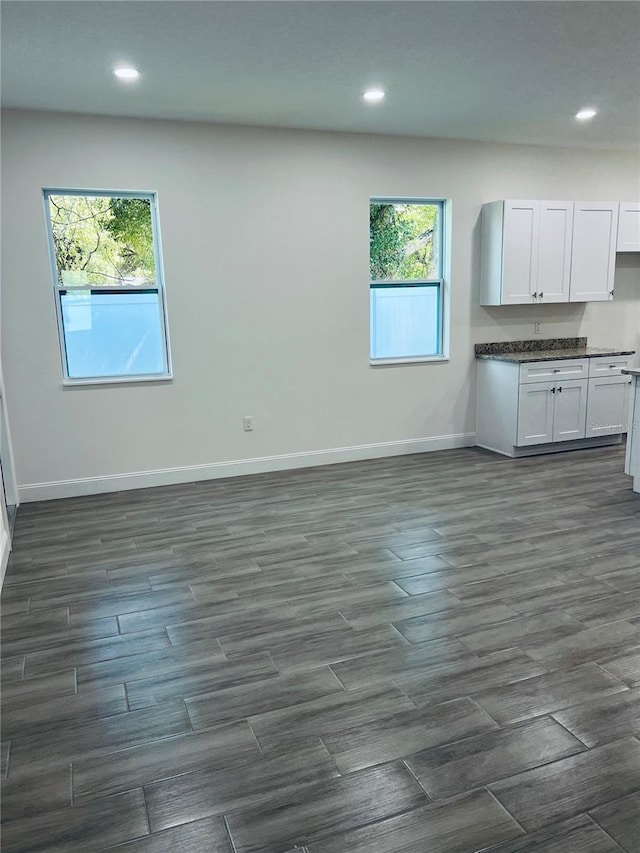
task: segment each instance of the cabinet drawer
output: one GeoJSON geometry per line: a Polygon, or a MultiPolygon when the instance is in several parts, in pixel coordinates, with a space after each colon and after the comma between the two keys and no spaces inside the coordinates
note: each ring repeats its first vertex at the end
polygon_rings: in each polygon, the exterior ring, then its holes
{"type": "Polygon", "coordinates": [[[629,367],[632,361],[633,356],[625,356],[621,357],[618,356],[614,357],[597,357],[589,359],[589,378],[612,376],[619,375],[622,369],[629,367]]]}
{"type": "Polygon", "coordinates": [[[588,359],[567,359],[563,360],[525,363],[520,366],[520,383],[542,382],[559,379],[587,379],[589,370],[588,359]]]}

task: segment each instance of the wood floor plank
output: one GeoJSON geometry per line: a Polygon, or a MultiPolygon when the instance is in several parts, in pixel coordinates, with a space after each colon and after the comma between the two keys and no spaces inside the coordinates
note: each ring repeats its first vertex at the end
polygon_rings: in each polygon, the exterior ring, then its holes
{"type": "Polygon", "coordinates": [[[402,648],[407,646],[407,640],[389,624],[352,632],[340,631],[329,636],[322,632],[319,636],[309,632],[306,637],[273,645],[269,648],[269,652],[276,666],[283,672],[299,671],[378,653],[386,649],[402,648]]]}
{"type": "Polygon", "coordinates": [[[612,624],[576,632],[559,639],[537,645],[528,646],[527,652],[534,660],[538,660],[552,667],[574,667],[586,662],[595,661],[617,657],[627,651],[640,647],[640,629],[627,622],[620,621],[612,624]]]}
{"type": "Polygon", "coordinates": [[[5,741],[0,744],[0,778],[5,779],[7,776],[9,767],[10,741],[5,741]]]}
{"type": "Polygon", "coordinates": [[[303,803],[287,792],[266,801],[261,805],[237,810],[227,816],[227,824],[237,853],[275,853],[300,844],[307,844],[317,838],[358,827],[414,808],[426,802],[428,798],[403,766],[391,764],[324,781],[311,786],[303,803]]]}
{"type": "Polygon", "coordinates": [[[309,635],[319,636],[324,635],[335,636],[337,632],[353,632],[352,628],[339,613],[307,618],[303,617],[299,618],[293,617],[287,622],[283,622],[274,627],[257,625],[243,632],[221,635],[218,640],[224,652],[229,654],[238,653],[247,653],[259,651],[268,651],[274,646],[297,640],[302,640],[309,635]]]}
{"type": "Polygon", "coordinates": [[[46,701],[50,699],[76,693],[76,676],[75,669],[66,668],[61,671],[57,671],[32,678],[17,680],[11,679],[7,682],[2,678],[2,700],[5,711],[10,708],[19,709],[41,701],[46,701]]]}
{"type": "Polygon", "coordinates": [[[319,667],[308,672],[279,675],[226,688],[219,688],[213,692],[192,698],[187,698],[185,702],[193,728],[197,730],[229,721],[300,705],[325,696],[345,692],[342,684],[328,667],[319,667]]]}
{"type": "Polygon", "coordinates": [[[327,751],[320,743],[274,756],[267,756],[254,762],[249,769],[245,766],[197,771],[145,786],[147,804],[151,828],[154,832],[204,817],[233,812],[243,807],[252,807],[268,801],[281,794],[286,797],[291,796],[295,790],[299,796],[302,786],[339,776],[338,772],[327,751]]]}
{"type": "Polygon", "coordinates": [[[505,840],[523,835],[523,831],[487,791],[476,791],[455,799],[415,809],[391,818],[352,831],[335,834],[324,840],[309,844],[309,853],[395,853],[402,851],[428,851],[432,853],[474,853],[505,840]]]}
{"type": "Polygon", "coordinates": [[[44,772],[40,771],[17,774],[8,780],[3,780],[1,789],[2,809],[2,822],[4,823],[44,812],[48,812],[71,807],[72,801],[71,766],[67,764],[58,766],[44,772]]]}
{"type": "Polygon", "coordinates": [[[416,646],[399,647],[380,654],[369,655],[333,665],[332,669],[344,685],[349,689],[366,686],[379,681],[392,681],[404,675],[423,670],[425,666],[438,664],[442,665],[461,658],[470,659],[473,655],[456,639],[444,638],[416,646]]]}
{"type": "Polygon", "coordinates": [[[485,853],[620,853],[620,847],[587,815],[583,814],[542,829],[534,833],[523,836],[514,841],[509,841],[491,848],[485,853]]]}
{"type": "Polygon", "coordinates": [[[622,681],[630,687],[640,686],[640,647],[638,649],[622,656],[604,660],[602,666],[605,670],[613,675],[622,681]]]}
{"type": "MultiPolygon", "coordinates": [[[[112,684],[120,684],[143,677],[150,678],[174,672],[182,672],[186,666],[209,665],[212,669],[226,662],[227,658],[217,641],[212,637],[188,646],[175,647],[169,644],[156,650],[106,658],[95,662],[82,663],[77,666],[78,689],[80,693],[112,684]]],[[[137,634],[127,634],[122,636],[125,644],[128,638],[136,638],[137,634]]],[[[131,652],[139,648],[135,642],[127,647],[131,652]]]]}
{"type": "Polygon", "coordinates": [[[454,743],[429,749],[410,756],[405,762],[432,799],[444,799],[538,766],[584,751],[584,745],[549,717],[540,717],[512,727],[489,731],[454,743]]]}
{"type": "Polygon", "coordinates": [[[534,831],[547,825],[592,809],[640,790],[640,741],[630,738],[596,748],[517,775],[509,779],[489,785],[489,789],[527,831],[534,831]]]}
{"type": "Polygon", "coordinates": [[[235,853],[232,849],[223,818],[214,817],[196,821],[157,833],[108,849],[122,853],[235,853]]]}
{"type": "Polygon", "coordinates": [[[55,764],[76,762],[98,756],[102,756],[121,749],[154,741],[192,730],[183,702],[177,701],[168,704],[129,712],[114,713],[109,716],[80,718],[72,714],[66,717],[63,724],[58,722],[55,726],[55,737],[49,727],[26,735],[22,729],[17,732],[20,736],[11,741],[10,778],[25,771],[34,771],[39,768],[48,768],[55,764]]]}
{"type": "Polygon", "coordinates": [[[3,710],[2,725],[3,737],[20,738],[57,729],[69,723],[100,718],[122,713],[127,711],[126,693],[122,684],[85,693],[81,696],[77,694],[67,695],[28,705],[8,706],[3,710]]]}
{"type": "Polygon", "coordinates": [[[140,789],[119,795],[66,809],[41,814],[6,823],[2,830],[3,853],[92,853],[97,853],[105,848],[149,833],[143,794],[140,789]]]}
{"type": "MultiPolygon", "coordinates": [[[[269,655],[265,653],[256,653],[231,660],[212,662],[209,658],[195,663],[186,663],[178,670],[132,680],[126,682],[127,696],[130,709],[142,708],[184,697],[192,697],[210,692],[262,680],[270,676],[278,676],[278,671],[269,655]]],[[[143,671],[137,675],[146,675],[143,671]]]]}
{"type": "MultiPolygon", "coordinates": [[[[404,598],[381,602],[360,601],[356,603],[350,601],[340,607],[340,611],[350,624],[357,630],[361,630],[385,623],[398,621],[454,608],[461,604],[460,600],[446,590],[438,591],[424,594],[407,596],[403,591],[404,598]]],[[[360,590],[371,589],[362,586],[360,590]]]]}
{"type": "Polygon", "coordinates": [[[459,639],[473,652],[480,655],[514,647],[527,648],[555,642],[584,630],[584,625],[571,617],[561,612],[552,611],[545,614],[535,614],[531,616],[517,618],[471,633],[459,635],[459,639]]]}
{"type": "Polygon", "coordinates": [[[640,791],[599,807],[590,812],[591,817],[628,853],[640,853],[640,791]]]}
{"type": "Polygon", "coordinates": [[[261,753],[249,725],[244,721],[198,732],[190,732],[98,756],[74,762],[73,787],[75,801],[98,798],[125,791],[174,776],[214,767],[239,766],[259,757],[261,753]]]}
{"type": "Polygon", "coordinates": [[[551,715],[561,724],[590,748],[630,736],[640,736],[640,689],[622,691],[600,698],[596,698],[579,705],[556,711],[551,715]]]}
{"type": "Polygon", "coordinates": [[[60,648],[53,648],[27,654],[25,665],[25,676],[29,678],[39,674],[58,671],[68,667],[77,667],[117,658],[140,654],[168,647],[170,642],[165,629],[152,629],[152,630],[126,636],[119,635],[98,639],[86,639],[68,643],[60,648]]]}
{"type": "Polygon", "coordinates": [[[479,657],[461,657],[444,665],[440,664],[432,665],[425,663],[421,670],[416,670],[408,674],[399,673],[395,681],[418,706],[436,703],[459,697],[472,695],[491,686],[498,688],[532,678],[547,671],[543,665],[534,662],[519,650],[510,649],[479,657]]]}
{"type": "Polygon", "coordinates": [[[250,724],[263,750],[284,749],[286,745],[301,740],[335,734],[346,729],[394,716],[402,711],[415,710],[415,704],[395,685],[383,683],[359,689],[335,693],[310,701],[302,701],[280,709],[250,716],[250,724]]]}
{"type": "Polygon", "coordinates": [[[532,677],[484,691],[481,688],[474,693],[475,700],[501,725],[513,723],[535,716],[552,712],[585,702],[590,702],[626,690],[626,686],[594,664],[586,664],[572,670],[555,672],[532,677]]]}
{"type": "Polygon", "coordinates": [[[418,644],[430,640],[448,636],[462,636],[478,629],[479,625],[486,626],[511,620],[518,616],[517,611],[505,605],[492,603],[485,605],[464,605],[436,613],[393,622],[394,626],[412,643],[418,644]]]}
{"type": "Polygon", "coordinates": [[[441,743],[449,743],[497,728],[496,724],[473,703],[465,698],[421,709],[411,709],[345,729],[338,733],[324,735],[323,741],[333,758],[341,773],[347,773],[408,756],[413,753],[441,743]]]}

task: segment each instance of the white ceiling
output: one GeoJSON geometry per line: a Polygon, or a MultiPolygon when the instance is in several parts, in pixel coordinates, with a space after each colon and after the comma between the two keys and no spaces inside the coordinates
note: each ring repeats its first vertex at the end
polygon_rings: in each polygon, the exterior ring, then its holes
{"type": "Polygon", "coordinates": [[[72,0],[8,0],[2,3],[2,91],[4,107],[448,138],[608,148],[632,148],[640,145],[640,4],[634,0],[547,0],[412,1],[396,0],[280,0],[199,0],[72,0]],[[111,68],[120,61],[134,64],[143,75],[136,84],[123,84],[112,77],[111,68]],[[382,105],[364,105],[361,92],[375,84],[389,93],[382,105]],[[579,107],[596,106],[600,115],[586,125],[572,119],[579,107]]]}

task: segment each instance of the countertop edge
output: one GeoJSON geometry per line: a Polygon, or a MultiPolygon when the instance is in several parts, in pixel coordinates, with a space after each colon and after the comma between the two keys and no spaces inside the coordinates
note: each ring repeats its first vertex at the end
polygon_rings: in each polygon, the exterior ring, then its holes
{"type": "Polygon", "coordinates": [[[605,357],[618,357],[635,355],[636,351],[624,349],[600,349],[594,348],[595,351],[579,353],[574,350],[568,352],[561,349],[553,351],[529,351],[517,353],[500,353],[480,354],[475,356],[475,360],[495,360],[513,363],[528,363],[540,361],[547,361],[605,357]]]}

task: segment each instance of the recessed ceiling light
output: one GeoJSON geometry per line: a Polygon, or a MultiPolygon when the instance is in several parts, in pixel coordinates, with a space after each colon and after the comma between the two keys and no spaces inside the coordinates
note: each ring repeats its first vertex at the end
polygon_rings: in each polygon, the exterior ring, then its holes
{"type": "Polygon", "coordinates": [[[122,66],[114,69],[113,73],[120,79],[129,81],[137,79],[140,75],[139,71],[133,67],[129,66],[122,66]]]}
{"type": "Polygon", "coordinates": [[[583,108],[577,113],[576,113],[575,117],[577,120],[584,121],[591,119],[597,115],[597,111],[593,108],[583,108]]]}
{"type": "Polygon", "coordinates": [[[363,99],[368,102],[373,103],[383,100],[385,96],[385,92],[381,90],[377,89],[366,90],[363,95],[363,99]]]}

